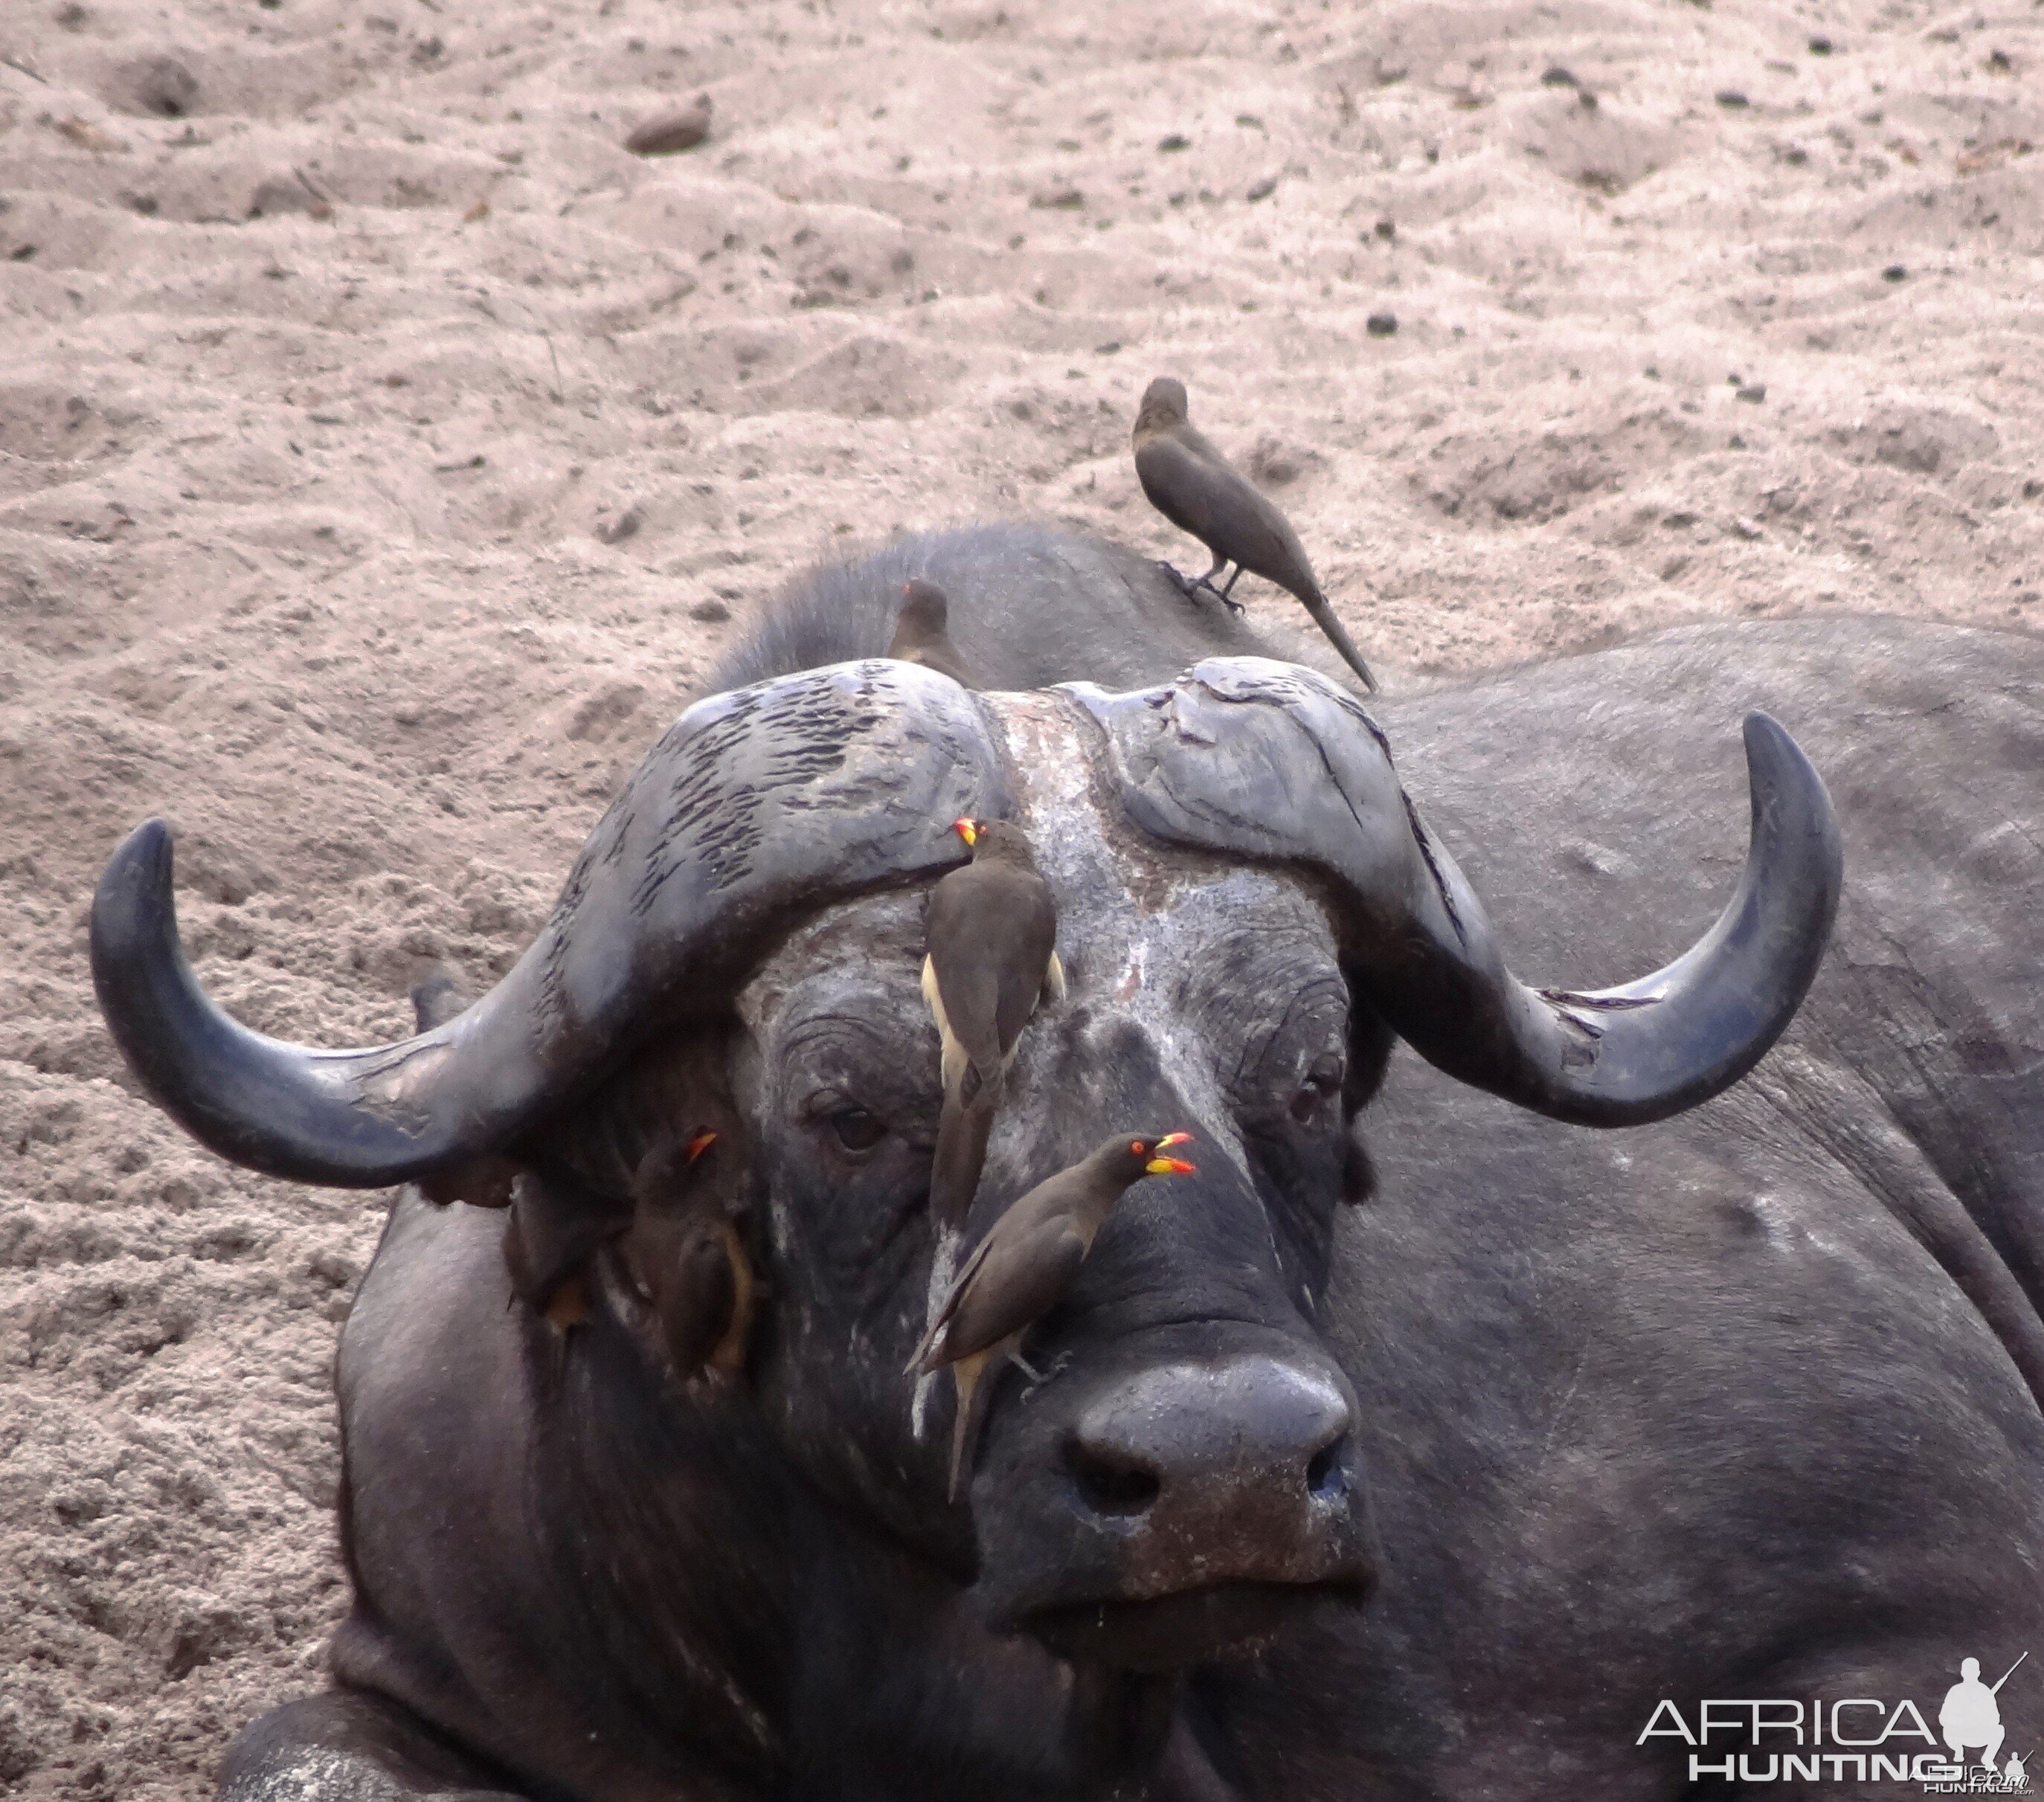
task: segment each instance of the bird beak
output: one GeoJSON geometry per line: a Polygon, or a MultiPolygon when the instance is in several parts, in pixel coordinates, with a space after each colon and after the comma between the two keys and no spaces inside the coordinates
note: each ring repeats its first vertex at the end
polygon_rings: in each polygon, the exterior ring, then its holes
{"type": "Polygon", "coordinates": [[[1197,1166],[1185,1160],[1162,1155],[1175,1147],[1192,1143],[1193,1135],[1181,1132],[1170,1134],[1158,1140],[1153,1147],[1153,1156],[1145,1166],[1147,1174],[1197,1174],[1197,1166]]]}
{"type": "Polygon", "coordinates": [[[716,1141],[717,1135],[713,1131],[705,1129],[700,1131],[688,1141],[685,1148],[686,1159],[691,1165],[708,1151],[716,1141]]]}
{"type": "Polygon", "coordinates": [[[960,818],[952,822],[952,828],[961,838],[968,847],[974,847],[978,834],[975,823],[970,818],[960,818]]]}

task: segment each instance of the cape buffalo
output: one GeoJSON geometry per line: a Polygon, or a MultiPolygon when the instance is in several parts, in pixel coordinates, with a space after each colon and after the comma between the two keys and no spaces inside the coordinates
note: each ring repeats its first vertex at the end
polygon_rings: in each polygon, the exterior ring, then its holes
{"type": "MultiPolygon", "coordinates": [[[[205,1000],[178,946],[167,834],[144,826],[114,856],[94,905],[94,975],[121,1047],[162,1104],[222,1155],[299,1181],[404,1189],[342,1335],[343,1528],[355,1602],[333,1644],[334,1688],[255,1723],[229,1758],[225,1795],[342,1799],[459,1792],[548,1797],[1655,1797],[1688,1792],[1701,1699],[1860,1704],[1934,1705],[1969,1654],[1999,1670],[2044,1633],[2044,992],[2037,964],[2044,654],[2033,639],[1858,619],[1712,628],[1371,705],[1192,603],[1131,552],[1034,528],[919,538],[798,586],[650,755],[594,833],[540,937],[495,990],[392,1047],[319,1052],[256,1037],[205,1000]],[[946,1243],[924,1209],[939,1096],[936,1035],[917,989],[922,893],[959,855],[953,818],[1019,817],[1058,896],[1068,993],[1027,1030],[962,1240],[946,1243]],[[1132,1191],[1070,1290],[995,1390],[968,1493],[946,1503],[949,1396],[901,1374],[952,1258],[1016,1194],[1116,1131],[1193,1133],[1199,1174],[1132,1191]],[[876,656],[909,578],[944,588],[960,652],[989,694],[876,656]]],[[[1732,1712],[1708,1758],[1788,1746],[1781,1716],[1732,1712]]],[[[2044,1691],[2000,1692],[2016,1746],[2044,1731],[2044,1691]]],[[[1827,1793],[1892,1793],[1858,1753],[1827,1793]]],[[[1745,1794],[1757,1765],[1698,1781],[1745,1794]]]]}

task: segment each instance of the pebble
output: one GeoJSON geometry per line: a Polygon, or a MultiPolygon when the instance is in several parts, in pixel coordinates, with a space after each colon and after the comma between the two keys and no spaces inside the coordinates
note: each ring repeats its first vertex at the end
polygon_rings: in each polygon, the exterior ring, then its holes
{"type": "Polygon", "coordinates": [[[718,598],[713,597],[700,600],[690,608],[690,617],[701,623],[719,624],[728,621],[732,617],[731,609],[725,601],[718,598]]]}
{"type": "Polygon", "coordinates": [[[1190,140],[1182,133],[1173,133],[1159,140],[1157,148],[1160,152],[1174,153],[1185,151],[1190,148],[1190,140]]]}
{"type": "Polygon", "coordinates": [[[1736,392],[1736,398],[1739,401],[1754,404],[1764,402],[1768,390],[1764,383],[1753,383],[1740,386],[1736,392]]]}
{"type": "Polygon", "coordinates": [[[294,176],[267,178],[257,186],[250,200],[247,216],[252,220],[294,213],[321,221],[332,217],[332,206],[294,176]]]}
{"type": "Polygon", "coordinates": [[[1253,183],[1246,191],[1245,199],[1252,203],[1262,201],[1274,193],[1278,185],[1278,179],[1274,176],[1266,176],[1253,183]]]}
{"type": "Polygon", "coordinates": [[[1834,47],[1833,41],[1827,36],[1812,36],[1808,40],[1807,47],[1810,54],[1819,56],[1827,56],[1833,53],[1834,47]]]}
{"type": "Polygon", "coordinates": [[[1548,67],[1540,77],[1542,85],[1548,86],[1574,88],[1581,86],[1578,79],[1569,68],[1558,65],[1548,67]]]}
{"type": "Polygon", "coordinates": [[[1906,279],[1907,272],[1905,266],[1899,263],[1887,266],[1881,272],[1883,280],[1892,283],[1900,282],[1906,279]]]}
{"type": "Polygon", "coordinates": [[[1399,323],[1395,314],[1387,310],[1370,314],[1366,321],[1366,331],[1373,337],[1386,337],[1397,334],[1399,323]]]}
{"type": "Polygon", "coordinates": [[[1376,236],[1381,240],[1389,241],[1395,238],[1397,228],[1394,221],[1388,217],[1377,219],[1374,228],[1376,236]]]}
{"type": "Polygon", "coordinates": [[[668,155],[686,151],[703,142],[709,134],[713,102],[706,93],[684,107],[652,117],[637,126],[625,140],[625,148],[642,156],[668,155]]]}
{"type": "Polygon", "coordinates": [[[1716,102],[1722,107],[1735,110],[1747,108],[1750,104],[1748,98],[1742,91],[1734,89],[1724,89],[1718,91],[1715,97],[1716,102]]]}
{"type": "Polygon", "coordinates": [[[182,118],[192,111],[198,101],[198,83],[187,68],[171,57],[159,55],[139,60],[128,67],[126,86],[133,105],[141,111],[169,118],[182,118]]]}

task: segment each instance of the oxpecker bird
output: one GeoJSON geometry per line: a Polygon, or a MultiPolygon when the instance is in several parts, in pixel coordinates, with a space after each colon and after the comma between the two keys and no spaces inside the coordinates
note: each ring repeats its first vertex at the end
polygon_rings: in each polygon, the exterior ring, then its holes
{"type": "Polygon", "coordinates": [[[961,1270],[909,1366],[910,1371],[929,1372],[948,1364],[957,1389],[949,1493],[955,1499],[966,1447],[974,1435],[975,1404],[986,1370],[1012,1357],[1035,1379],[1019,1354],[1022,1336],[1059,1301],[1077,1276],[1102,1224],[1128,1188],[1147,1175],[1192,1174],[1197,1166],[1168,1154],[1191,1140],[1189,1133],[1175,1132],[1160,1136],[1116,1135],[1086,1157],[1031,1189],[995,1221],[961,1270]]]}
{"type": "Polygon", "coordinates": [[[755,1301],[756,1285],[751,1261],[724,1195],[716,1186],[692,1177],[693,1170],[717,1141],[716,1132],[705,1128],[648,1160],[636,1183],[638,1212],[626,1244],[635,1279],[652,1301],[676,1374],[690,1379],[707,1369],[729,1377],[742,1366],[755,1301]]]}
{"type": "MultiPolygon", "coordinates": [[[[556,1172],[521,1174],[516,1185],[502,1245],[514,1294],[563,1334],[588,1319],[587,1270],[601,1246],[632,1229],[635,1219],[630,1209],[611,1204],[556,1172]]],[[[691,1137],[680,1156],[691,1165],[714,1143],[716,1134],[704,1128],[691,1137]]]]}
{"type": "Polygon", "coordinates": [[[1027,835],[1016,823],[960,819],[953,826],[974,854],[970,863],[941,878],[929,897],[921,988],[939,1031],[943,1097],[932,1178],[932,1205],[939,1221],[949,1226],[963,1219],[976,1188],[993,1118],[1021,1032],[1043,998],[1062,999],[1066,979],[1055,950],[1057,913],[1051,889],[1039,873],[1027,835]]]}
{"type": "Polygon", "coordinates": [[[1204,544],[1214,559],[1210,569],[1194,582],[1170,571],[1189,595],[1204,586],[1239,611],[1231,594],[1244,570],[1271,581],[1300,600],[1323,632],[1370,691],[1376,691],[1377,681],[1320,590],[1304,548],[1288,521],[1189,421],[1186,389],[1175,378],[1160,377],[1151,382],[1142,398],[1131,440],[1137,473],[1146,497],[1167,520],[1204,544]],[[1214,579],[1231,562],[1236,566],[1224,587],[1214,589],[1214,579]]]}
{"type": "Polygon", "coordinates": [[[948,635],[948,603],[944,591],[928,582],[913,580],[904,584],[902,605],[897,616],[895,632],[886,654],[890,659],[920,663],[969,688],[975,686],[963,660],[948,635]]]}

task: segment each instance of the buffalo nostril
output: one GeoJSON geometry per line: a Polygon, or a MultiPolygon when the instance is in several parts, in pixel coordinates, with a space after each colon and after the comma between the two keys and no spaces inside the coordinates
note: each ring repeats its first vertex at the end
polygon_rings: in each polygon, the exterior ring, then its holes
{"type": "Polygon", "coordinates": [[[1347,1490],[1347,1479],[1343,1455],[1347,1447],[1347,1435],[1339,1435],[1328,1443],[1311,1459],[1306,1471],[1308,1491],[1316,1497],[1329,1499],[1341,1497],[1347,1490]]]}
{"type": "Polygon", "coordinates": [[[1093,1512],[1103,1516],[1134,1516],[1147,1512],[1161,1493],[1161,1479],[1153,1470],[1072,1441],[1066,1445],[1066,1460],[1081,1500],[1093,1512]]]}

